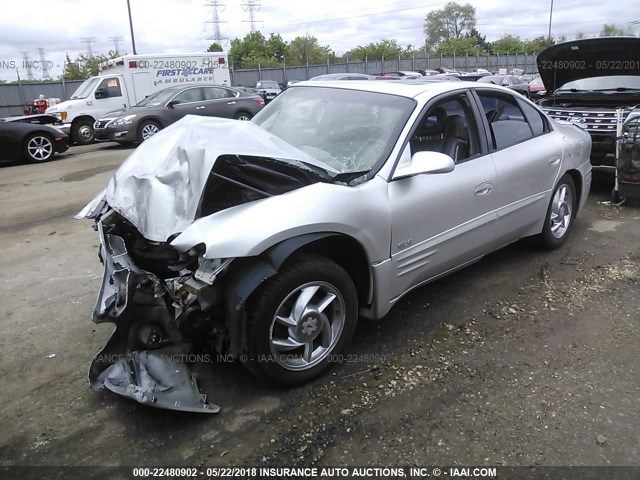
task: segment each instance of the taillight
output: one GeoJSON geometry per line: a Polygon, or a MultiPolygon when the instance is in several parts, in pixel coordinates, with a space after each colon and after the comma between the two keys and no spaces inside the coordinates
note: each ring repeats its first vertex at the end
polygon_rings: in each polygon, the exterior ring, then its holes
{"type": "Polygon", "coordinates": [[[265,102],[263,98],[259,97],[254,97],[253,100],[260,105],[265,105],[265,102]]]}

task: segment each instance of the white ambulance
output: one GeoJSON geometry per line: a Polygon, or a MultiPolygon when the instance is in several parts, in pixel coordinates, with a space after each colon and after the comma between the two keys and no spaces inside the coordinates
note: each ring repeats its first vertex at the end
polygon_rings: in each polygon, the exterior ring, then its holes
{"type": "Polygon", "coordinates": [[[150,94],[169,86],[180,84],[201,83],[223,85],[230,85],[230,77],[226,52],[207,52],[189,54],[173,55],[155,54],[151,55],[128,55],[116,58],[100,65],[99,76],[90,78],[81,84],[70,99],[47,109],[46,114],[55,115],[61,123],[60,128],[70,136],[71,142],[82,145],[92,143],[94,139],[93,123],[110,111],[131,107],[137,104],[150,94]]]}

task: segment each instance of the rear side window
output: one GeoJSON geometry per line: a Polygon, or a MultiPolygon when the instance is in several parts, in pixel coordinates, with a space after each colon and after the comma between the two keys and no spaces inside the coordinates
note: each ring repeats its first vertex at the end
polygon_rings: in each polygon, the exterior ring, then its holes
{"type": "Polygon", "coordinates": [[[495,149],[503,149],[530,139],[534,136],[533,131],[526,118],[516,98],[509,94],[492,92],[477,92],[483,107],[485,115],[489,124],[491,137],[490,141],[495,149]]]}
{"type": "Polygon", "coordinates": [[[525,102],[519,101],[519,104],[525,115],[529,123],[532,130],[534,136],[541,135],[550,131],[547,121],[543,114],[533,107],[525,102]]]}
{"type": "Polygon", "coordinates": [[[204,89],[205,100],[213,100],[227,98],[234,96],[231,91],[223,88],[208,87],[204,89]]]}

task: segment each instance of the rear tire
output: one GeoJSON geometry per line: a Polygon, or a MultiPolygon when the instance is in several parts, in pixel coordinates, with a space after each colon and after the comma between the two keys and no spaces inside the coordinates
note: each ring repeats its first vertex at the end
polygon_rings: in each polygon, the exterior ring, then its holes
{"type": "Polygon", "coordinates": [[[238,112],[235,116],[234,114],[234,119],[243,121],[247,121],[251,120],[252,116],[249,112],[238,112]]]}
{"type": "Polygon", "coordinates": [[[94,142],[94,134],[93,125],[91,121],[87,120],[81,120],[73,123],[71,130],[71,138],[74,143],[78,145],[86,145],[90,144],[94,142]]]}
{"type": "Polygon", "coordinates": [[[256,376],[284,385],[299,385],[315,379],[331,366],[336,357],[350,341],[355,330],[358,311],[357,293],[352,280],[345,270],[333,261],[315,254],[294,256],[283,267],[279,273],[265,281],[252,297],[247,310],[247,348],[248,358],[244,365],[256,376]]]}
{"type": "Polygon", "coordinates": [[[26,159],[31,162],[38,163],[49,161],[55,154],[55,149],[53,140],[48,135],[41,133],[37,133],[29,136],[24,142],[23,151],[26,159]]]}
{"type": "Polygon", "coordinates": [[[544,224],[543,231],[538,235],[537,240],[542,247],[550,250],[558,248],[566,241],[572,229],[574,221],[577,205],[574,182],[569,174],[565,174],[558,182],[554,190],[547,212],[544,224]]]}

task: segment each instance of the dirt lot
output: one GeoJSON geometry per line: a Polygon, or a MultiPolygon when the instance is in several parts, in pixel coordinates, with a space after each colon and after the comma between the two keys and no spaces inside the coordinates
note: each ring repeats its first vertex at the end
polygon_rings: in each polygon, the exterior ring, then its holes
{"type": "Polygon", "coordinates": [[[108,145],[73,148],[56,161],[41,165],[11,165],[0,168],[0,300],[0,419],[0,465],[348,465],[481,465],[640,465],[640,242],[640,209],[636,204],[615,207],[599,203],[608,199],[606,183],[597,184],[569,242],[558,251],[546,254],[521,241],[469,268],[410,294],[380,322],[362,322],[343,362],[317,382],[292,390],[279,390],[257,382],[238,364],[196,365],[201,389],[223,409],[218,415],[185,414],[147,408],[109,393],[91,393],[86,380],[87,365],[111,333],[108,325],[95,326],[90,319],[102,272],[97,256],[97,237],[89,222],[70,218],[107,183],[109,176],[131,150],[108,145]]]}

